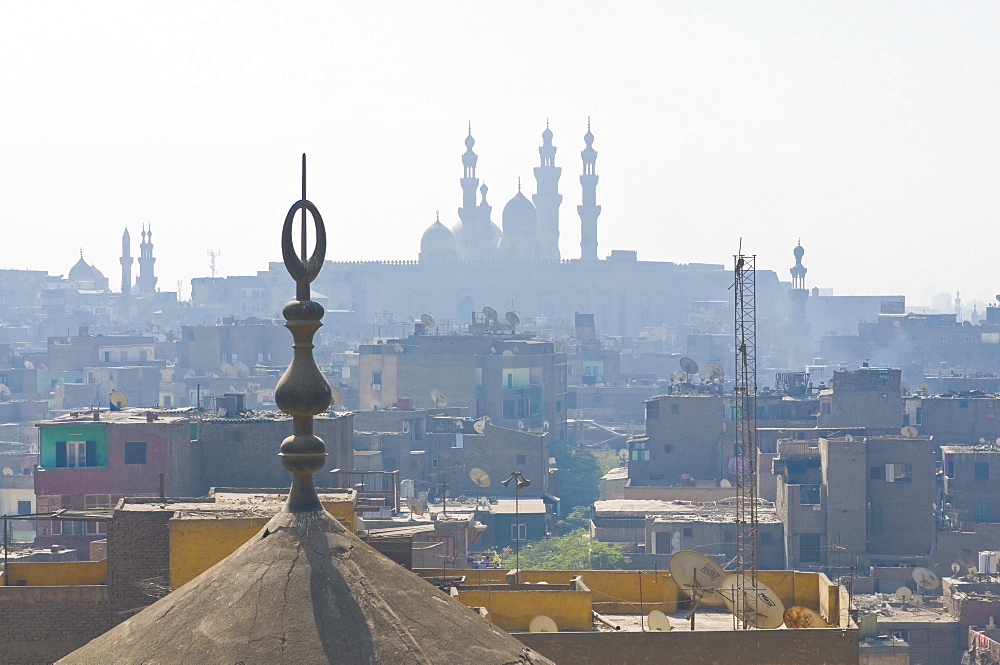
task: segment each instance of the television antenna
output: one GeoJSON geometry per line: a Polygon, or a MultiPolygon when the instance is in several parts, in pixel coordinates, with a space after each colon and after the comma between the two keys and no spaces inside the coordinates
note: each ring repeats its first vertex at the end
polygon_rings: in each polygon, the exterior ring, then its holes
{"type": "Polygon", "coordinates": [[[689,550],[682,550],[671,555],[668,564],[671,577],[682,592],[691,597],[694,602],[695,607],[699,604],[722,606],[725,601],[719,591],[721,583],[726,577],[725,571],[714,561],[702,553],[689,550]]]}
{"type": "Polygon", "coordinates": [[[823,617],[817,612],[805,606],[796,605],[785,609],[783,616],[783,622],[786,627],[791,628],[828,628],[829,626],[823,617]]]}
{"type": "Polygon", "coordinates": [[[558,627],[555,621],[546,615],[538,615],[531,619],[529,623],[528,631],[534,633],[543,632],[558,632],[558,627]]]}
{"type": "Polygon", "coordinates": [[[127,395],[123,391],[115,390],[109,394],[109,402],[117,409],[122,409],[128,406],[129,401],[127,395]]]}
{"type": "Polygon", "coordinates": [[[444,393],[436,388],[431,390],[430,396],[435,405],[442,408],[448,406],[448,400],[444,393]]]}
{"type": "Polygon", "coordinates": [[[666,614],[659,610],[652,610],[648,615],[647,620],[647,624],[651,630],[656,631],[664,631],[664,632],[672,630],[672,626],[666,614]]]}
{"type": "Polygon", "coordinates": [[[721,593],[729,610],[733,613],[744,628],[774,629],[782,625],[784,620],[784,606],[778,595],[760,580],[754,581],[750,574],[738,573],[729,575],[723,582],[721,593]]]}

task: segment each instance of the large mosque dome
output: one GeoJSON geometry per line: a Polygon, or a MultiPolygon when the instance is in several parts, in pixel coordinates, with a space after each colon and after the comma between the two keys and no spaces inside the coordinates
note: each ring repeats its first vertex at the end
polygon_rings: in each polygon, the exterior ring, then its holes
{"type": "Polygon", "coordinates": [[[87,263],[83,257],[81,252],[80,258],[69,271],[68,277],[69,281],[77,283],[86,288],[96,290],[106,290],[108,287],[108,280],[99,269],[92,265],[87,263]]]}
{"type": "Polygon", "coordinates": [[[420,261],[454,261],[457,256],[457,248],[454,234],[443,224],[438,219],[422,234],[419,257],[420,261]]]}
{"type": "Polygon", "coordinates": [[[537,212],[533,203],[521,193],[520,188],[518,192],[505,206],[502,215],[503,235],[535,235],[537,231],[537,212]]]}

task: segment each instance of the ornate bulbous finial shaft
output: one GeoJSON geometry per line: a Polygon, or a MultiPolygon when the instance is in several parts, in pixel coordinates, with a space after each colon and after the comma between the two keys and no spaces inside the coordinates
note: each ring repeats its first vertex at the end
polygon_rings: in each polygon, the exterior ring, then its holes
{"type": "Polygon", "coordinates": [[[286,326],[293,335],[293,360],[275,387],[275,401],[280,410],[293,417],[293,434],[281,443],[279,455],[285,468],[294,475],[285,508],[286,512],[304,512],[322,510],[313,480],[313,474],[323,467],[327,455],[324,442],[313,433],[313,417],[325,411],[332,402],[332,389],[317,366],[313,354],[313,339],[324,313],[323,305],[310,300],[310,284],[317,276],[325,260],[326,240],[325,226],[316,205],[306,199],[306,158],[303,153],[302,198],[293,205],[286,216],[282,232],[282,253],[287,270],[296,282],[296,300],[287,303],[283,310],[286,326]],[[295,213],[302,209],[301,257],[296,254],[293,239],[293,225],[295,213]],[[311,256],[307,256],[307,211],[312,214],[316,233],[315,246],[311,256]]]}

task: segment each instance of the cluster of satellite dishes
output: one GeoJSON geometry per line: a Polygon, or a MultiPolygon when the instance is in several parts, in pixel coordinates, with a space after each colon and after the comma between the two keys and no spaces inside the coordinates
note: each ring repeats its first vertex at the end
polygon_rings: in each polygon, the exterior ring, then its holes
{"type": "MultiPolygon", "coordinates": [[[[925,394],[929,392],[930,388],[929,383],[925,382],[921,382],[917,385],[916,392],[919,394],[925,394]]],[[[906,395],[910,394],[911,390],[911,385],[907,382],[904,381],[900,383],[901,394],[906,395]]]]}
{"type": "MultiPolygon", "coordinates": [[[[493,307],[485,306],[482,311],[483,320],[486,324],[487,328],[491,328],[495,325],[499,318],[498,312],[493,307]]],[[[520,317],[513,311],[508,311],[504,316],[504,320],[510,328],[512,333],[516,333],[516,329],[520,324],[520,317]]]]}
{"type": "Polygon", "coordinates": [[[237,360],[232,363],[227,362],[223,362],[220,367],[221,376],[225,378],[236,378],[240,377],[247,378],[251,376],[251,372],[249,366],[245,363],[239,360],[237,360]]]}
{"type": "Polygon", "coordinates": [[[680,370],[671,376],[671,383],[677,387],[677,391],[683,394],[689,394],[697,391],[694,386],[698,384],[707,385],[723,380],[725,376],[725,370],[721,364],[712,360],[706,364],[705,373],[699,376],[699,366],[696,361],[688,357],[684,357],[679,360],[680,370]]]}
{"type": "MultiPolygon", "coordinates": [[[[820,614],[808,607],[797,605],[786,608],[777,594],[764,583],[749,573],[733,573],[725,571],[714,561],[701,553],[687,550],[674,553],[669,560],[670,575],[682,592],[692,599],[692,609],[688,618],[693,624],[698,606],[724,606],[746,627],[762,629],[774,629],[783,625],[789,628],[825,628],[829,626],[820,614]]],[[[654,628],[654,621],[662,626],[661,618],[650,613],[650,628],[656,630],[669,630],[669,628],[654,628]]]]}
{"type": "MultiPolygon", "coordinates": [[[[900,587],[896,590],[894,595],[899,602],[918,605],[923,604],[926,592],[937,588],[940,584],[940,579],[936,573],[925,567],[917,567],[913,569],[911,576],[915,583],[917,588],[916,592],[905,586],[900,587]]],[[[959,572],[961,568],[960,564],[954,563],[952,567],[953,572],[959,572]]]]}

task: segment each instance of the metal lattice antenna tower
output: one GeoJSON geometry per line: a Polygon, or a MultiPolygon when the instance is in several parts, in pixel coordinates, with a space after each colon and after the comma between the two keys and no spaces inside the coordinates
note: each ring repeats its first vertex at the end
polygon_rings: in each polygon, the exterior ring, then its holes
{"type": "Polygon", "coordinates": [[[216,258],[221,255],[221,250],[209,250],[208,255],[210,258],[210,263],[211,277],[214,279],[216,276],[216,258]]]}
{"type": "MultiPolygon", "coordinates": [[[[736,432],[737,540],[737,594],[743,599],[742,614],[756,615],[757,559],[758,503],[757,478],[758,453],[756,442],[756,333],[755,310],[755,255],[734,255],[735,273],[735,345],[736,375],[735,392],[738,416],[736,432]]],[[[757,622],[748,616],[739,617],[745,630],[757,622]]]]}

